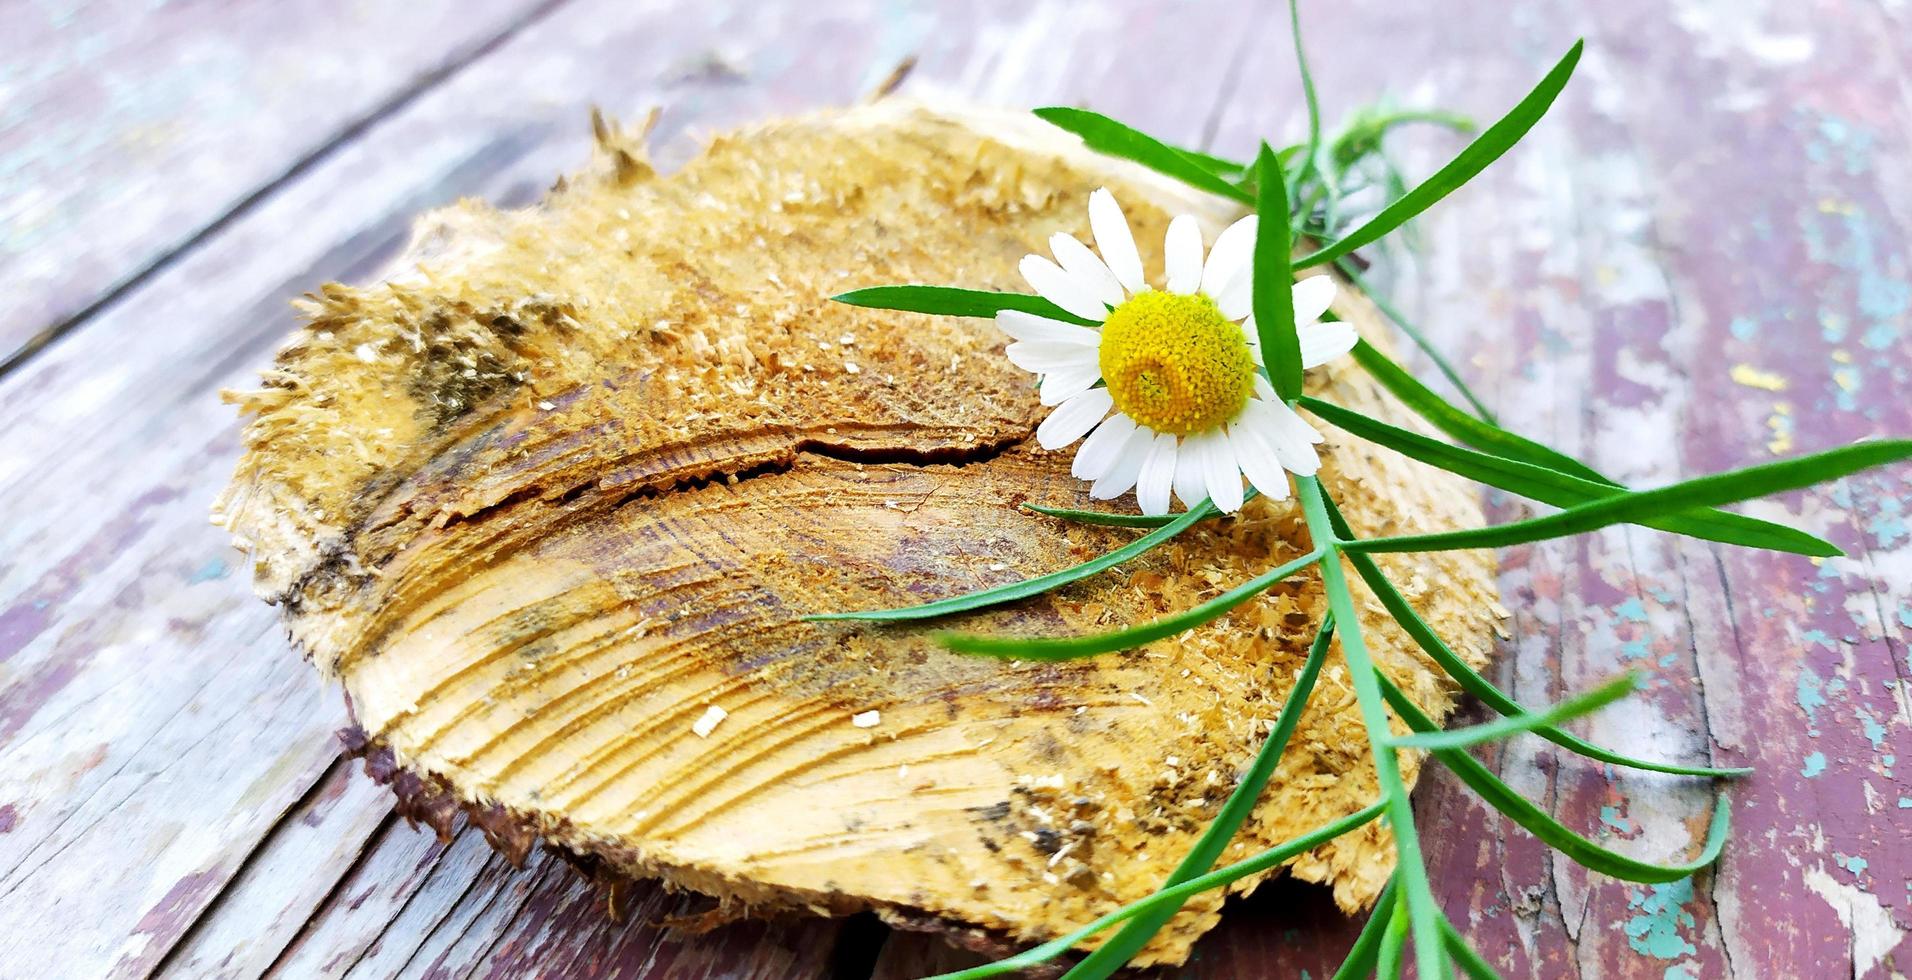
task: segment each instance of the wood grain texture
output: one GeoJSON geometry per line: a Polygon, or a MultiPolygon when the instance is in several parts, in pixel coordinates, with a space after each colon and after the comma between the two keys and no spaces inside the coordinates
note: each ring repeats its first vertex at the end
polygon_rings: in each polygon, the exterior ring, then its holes
{"type": "MultiPolygon", "coordinates": [[[[312,281],[361,278],[397,248],[406,215],[464,193],[521,201],[575,162],[587,102],[630,116],[660,102],[667,161],[689,155],[685,131],[852,99],[911,50],[923,55],[911,88],[953,88],[1005,103],[1086,102],[1173,138],[1240,153],[1259,135],[1300,133],[1299,107],[1281,26],[1220,4],[908,6],[879,16],[858,4],[645,6],[579,3],[560,9],[394,108],[203,237],[190,223],[163,240],[192,242],[151,275],[121,255],[65,307],[84,310],[110,281],[134,283],[0,382],[0,866],[0,964],[28,976],[58,960],[85,974],[306,975],[356,965],[357,975],[501,973],[546,925],[602,900],[555,865],[513,873],[468,832],[447,848],[386,818],[383,799],[347,778],[324,734],[343,720],[230,574],[232,558],[202,515],[236,455],[235,430],[211,391],[244,382],[291,322],[284,301],[312,281]]],[[[1912,18],[1904,4],[1720,2],[1404,6],[1365,1],[1303,8],[1331,110],[1381,94],[1491,114],[1512,101],[1579,32],[1591,39],[1582,75],[1532,141],[1420,224],[1428,249],[1387,280],[1514,426],[1643,482],[1768,458],[1775,439],[1803,450],[1907,429],[1908,151],[1912,18]]],[[[1907,635],[1912,623],[1902,472],[1755,508],[1831,535],[1852,557],[1816,566],[1627,531],[1508,554],[1503,586],[1516,616],[1498,680],[1527,700],[1546,700],[1636,663],[1656,674],[1650,698],[1588,724],[1586,734],[1641,753],[1756,764],[1760,774],[1736,789],[1739,831],[1719,872],[1655,890],[1591,878],[1554,858],[1438,777],[1421,793],[1447,907],[1510,972],[1599,977],[1894,975],[1908,972],[1907,836],[1912,834],[1907,635]]],[[[1574,824],[1652,858],[1681,851],[1712,789],[1600,771],[1521,742],[1492,760],[1503,776],[1574,824]]],[[[695,942],[579,917],[565,949],[626,976],[663,975],[741,949],[798,977],[828,975],[835,932],[734,929],[695,942]]],[[[1189,970],[1236,962],[1237,975],[1322,976],[1349,933],[1312,934],[1327,897],[1298,889],[1272,910],[1261,893],[1199,948],[1189,970]]],[[[1410,133],[1402,157],[1423,173],[1454,148],[1451,140],[1410,133]]],[[[85,233],[52,225],[39,232],[66,255],[87,254],[85,233]]],[[[193,28],[204,44],[231,44],[230,24],[210,17],[193,28]]],[[[119,120],[102,114],[80,137],[103,145],[119,120]]],[[[883,962],[905,964],[909,939],[891,939],[883,962]]]]}

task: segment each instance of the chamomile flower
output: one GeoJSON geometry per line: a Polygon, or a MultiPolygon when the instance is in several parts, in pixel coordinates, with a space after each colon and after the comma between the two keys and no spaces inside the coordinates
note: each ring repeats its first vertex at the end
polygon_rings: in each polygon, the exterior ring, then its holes
{"type": "MultiPolygon", "coordinates": [[[[1207,497],[1223,512],[1237,511],[1244,501],[1243,476],[1261,493],[1279,500],[1289,494],[1288,472],[1311,476],[1319,469],[1318,433],[1277,396],[1259,370],[1264,362],[1252,313],[1252,260],[1257,218],[1245,216],[1218,235],[1204,262],[1202,233],[1191,215],[1173,218],[1165,234],[1166,289],[1149,287],[1126,217],[1107,189],[1097,189],[1088,202],[1091,230],[1100,255],[1070,235],[1059,233],[1049,240],[1054,260],[1033,253],[1022,260],[1019,270],[1037,293],[1067,312],[1101,325],[1084,327],[1011,309],[996,314],[997,326],[1014,339],[1005,352],[1013,363],[1040,376],[1040,402],[1055,409],[1036,430],[1042,447],[1060,450],[1086,435],[1071,464],[1073,476],[1092,482],[1091,497],[1111,500],[1133,489],[1144,514],[1167,514],[1172,496],[1191,508],[1207,497]]],[[[1347,323],[1318,322],[1336,293],[1331,278],[1319,275],[1294,284],[1293,298],[1304,369],[1349,352],[1358,338],[1347,323]]]]}

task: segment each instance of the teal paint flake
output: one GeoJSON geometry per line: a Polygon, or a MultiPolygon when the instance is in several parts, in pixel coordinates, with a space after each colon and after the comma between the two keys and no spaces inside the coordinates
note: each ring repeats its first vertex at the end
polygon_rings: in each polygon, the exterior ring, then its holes
{"type": "Polygon", "coordinates": [[[1689,877],[1670,883],[1653,885],[1647,890],[1629,889],[1629,907],[1639,911],[1625,922],[1624,930],[1633,950],[1662,960],[1673,960],[1696,954],[1697,948],[1680,935],[1681,929],[1694,926],[1695,918],[1683,907],[1694,898],[1693,880],[1689,877]]]}
{"type": "Polygon", "coordinates": [[[1818,735],[1817,718],[1819,709],[1826,705],[1823,680],[1808,666],[1802,665],[1796,683],[1796,702],[1808,720],[1809,734],[1818,735]]]}
{"type": "Polygon", "coordinates": [[[1619,807],[1612,805],[1601,806],[1600,815],[1601,823],[1623,833],[1631,832],[1633,828],[1625,817],[1621,815],[1619,807]]]}
{"type": "Polygon", "coordinates": [[[1862,732],[1872,746],[1875,751],[1882,750],[1887,729],[1865,708],[1861,707],[1857,709],[1856,713],[1861,722],[1862,732]]]}
{"type": "Polygon", "coordinates": [[[1898,612],[1898,620],[1902,626],[1912,629],[1912,604],[1901,606],[1898,612]]]}
{"type": "Polygon", "coordinates": [[[1835,854],[1835,863],[1850,872],[1856,877],[1861,875],[1869,868],[1869,862],[1863,857],[1835,854]]]}
{"type": "Polygon", "coordinates": [[[1834,641],[1826,631],[1816,628],[1804,631],[1801,635],[1802,642],[1814,645],[1829,651],[1836,651],[1837,647],[1834,641]]]}
{"type": "Polygon", "coordinates": [[[1742,315],[1733,318],[1729,324],[1729,330],[1735,338],[1744,341],[1752,340],[1758,334],[1759,325],[1756,321],[1749,317],[1742,315]]]}
{"type": "Polygon", "coordinates": [[[1813,778],[1822,774],[1827,767],[1827,759],[1823,752],[1815,751],[1804,758],[1801,771],[1801,775],[1808,778],[1813,778]]]}
{"type": "Polygon", "coordinates": [[[1663,587],[1651,587],[1648,591],[1658,602],[1665,606],[1672,606],[1677,596],[1672,591],[1663,587]]]}
{"type": "Polygon", "coordinates": [[[1637,597],[1633,597],[1620,604],[1615,610],[1616,614],[1628,621],[1638,623],[1645,623],[1647,619],[1647,613],[1641,600],[1637,597]]]}
{"type": "Polygon", "coordinates": [[[222,559],[213,557],[188,577],[189,584],[197,584],[226,577],[229,572],[228,564],[222,559]]]}
{"type": "Polygon", "coordinates": [[[1629,659],[1637,660],[1646,658],[1650,653],[1647,638],[1625,641],[1621,646],[1621,654],[1629,659]]]}
{"type": "Polygon", "coordinates": [[[1897,804],[1900,809],[1912,809],[1912,796],[1902,796],[1898,798],[1897,804]]]}
{"type": "Polygon", "coordinates": [[[1697,980],[1696,975],[1687,968],[1698,965],[1688,962],[1675,964],[1667,967],[1663,975],[1663,980],[1697,980]]]}

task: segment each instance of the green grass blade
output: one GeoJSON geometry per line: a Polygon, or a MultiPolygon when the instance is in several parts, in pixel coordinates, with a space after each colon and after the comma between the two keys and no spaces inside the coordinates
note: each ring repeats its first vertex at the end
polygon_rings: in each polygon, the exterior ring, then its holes
{"type": "MultiPolygon", "coordinates": [[[[1378,951],[1375,976],[1381,980],[1397,980],[1402,976],[1403,962],[1402,954],[1410,923],[1400,907],[1391,916],[1384,931],[1378,951]]],[[[1397,905],[1406,905],[1402,898],[1397,898],[1397,905]]]]}
{"type": "Polygon", "coordinates": [[[1321,557],[1317,550],[1257,576],[1204,603],[1145,624],[1101,633],[1074,637],[1019,637],[947,632],[935,634],[934,639],[945,648],[958,652],[1027,660],[1060,661],[1129,649],[1191,629],[1217,618],[1283,580],[1306,568],[1321,557]]]}
{"type": "Polygon", "coordinates": [[[1211,503],[1204,502],[1131,543],[1090,561],[1062,570],[1022,581],[915,606],[878,610],[818,614],[802,617],[807,621],[876,621],[885,622],[927,619],[982,608],[1036,595],[1093,575],[1143,554],[1215,512],[1211,503]]]}
{"type": "Polygon", "coordinates": [[[1484,742],[1503,739],[1515,734],[1566,722],[1593,712],[1639,689],[1643,678],[1639,673],[1633,672],[1541,711],[1508,716],[1475,726],[1419,733],[1393,737],[1391,741],[1395,747],[1428,750],[1463,748],[1484,742]]]}
{"type": "Polygon", "coordinates": [[[1346,956],[1330,980],[1364,980],[1375,973],[1380,945],[1395,911],[1396,880],[1391,875],[1375,903],[1369,919],[1350,948],[1346,956]]]}
{"type": "Polygon", "coordinates": [[[1454,407],[1366,341],[1359,341],[1352,352],[1354,359],[1399,400],[1449,436],[1484,451],[1599,482],[1613,482],[1571,457],[1474,417],[1454,407]]]}
{"type": "Polygon", "coordinates": [[[1478,418],[1490,425],[1498,425],[1498,421],[1492,412],[1464,381],[1457,370],[1428,338],[1394,306],[1368,284],[1353,262],[1344,258],[1336,260],[1335,268],[1361,292],[1423,352],[1456,390],[1469,402],[1478,418]]]}
{"type": "Polygon", "coordinates": [[[1294,278],[1290,263],[1292,253],[1285,182],[1271,148],[1263,142],[1256,163],[1258,186],[1257,212],[1260,216],[1253,252],[1252,305],[1265,366],[1270,381],[1279,397],[1290,401],[1302,394],[1302,366],[1293,306],[1294,278]]]}
{"type": "Polygon", "coordinates": [[[927,980],[979,980],[1035,967],[1065,953],[1076,944],[1108,928],[1168,904],[1180,905],[1195,895],[1271,869],[1374,820],[1383,812],[1384,805],[1378,802],[1252,857],[1155,893],[1114,911],[1075,931],[1008,958],[973,968],[935,976],[927,980]]]}
{"type": "MultiPolygon", "coordinates": [[[[1487,485],[1556,506],[1567,507],[1627,493],[1626,489],[1608,483],[1585,480],[1556,470],[1457,447],[1314,398],[1304,397],[1300,403],[1318,416],[1345,431],[1413,458],[1487,485]]],[[[1687,511],[1640,521],[1647,527],[1719,542],[1806,555],[1827,555],[1835,546],[1815,536],[1786,526],[1711,509],[1687,511]]]]}
{"type": "MultiPolygon", "coordinates": [[[[1859,471],[1912,457],[1912,440],[1878,440],[1694,479],[1651,490],[1626,492],[1568,508],[1556,514],[1477,529],[1368,539],[1346,545],[1350,551],[1373,552],[1426,551],[1501,547],[1584,533],[1620,523],[1639,523],[1696,507],[1721,505],[1825,483],[1859,471]]],[[[1824,556],[1843,554],[1834,547],[1824,556]]]]}
{"type": "Polygon", "coordinates": [[[1444,167],[1348,235],[1298,261],[1295,268],[1303,268],[1331,261],[1378,239],[1435,204],[1478,174],[1520,140],[1544,116],[1571,75],[1584,47],[1578,40],[1541,82],[1506,115],[1493,124],[1444,167]]]}
{"type": "Polygon", "coordinates": [[[1216,158],[1200,159],[1106,116],[1084,109],[1057,106],[1034,109],[1034,114],[1045,121],[1077,136],[1091,149],[1101,153],[1130,160],[1196,188],[1246,204],[1254,204],[1253,196],[1210,169],[1216,158]]]}
{"type": "Polygon", "coordinates": [[[1469,945],[1466,940],[1452,924],[1444,918],[1442,922],[1442,932],[1444,943],[1449,953],[1471,980],[1501,980],[1500,976],[1493,966],[1469,945]]]}
{"type": "MultiPolygon", "coordinates": [[[[1303,714],[1330,647],[1334,627],[1331,615],[1325,617],[1304,663],[1273,727],[1246,773],[1207,828],[1165,883],[1169,888],[1210,871],[1259,800],[1303,714]]],[[[1101,980],[1128,962],[1181,908],[1181,902],[1163,905],[1133,920],[1070,972],[1080,980],[1101,980]]]]}
{"type": "Polygon", "coordinates": [[[858,307],[966,317],[992,318],[1001,310],[1015,310],[1083,326],[1096,326],[1094,322],[1069,313],[1037,295],[914,284],[877,286],[849,291],[832,297],[834,301],[858,307]]]}
{"type": "MultiPolygon", "coordinates": [[[[1730,804],[1724,796],[1719,797],[1705,842],[1698,856],[1691,861],[1669,865],[1654,864],[1611,851],[1566,828],[1540,808],[1519,795],[1466,752],[1456,749],[1439,749],[1432,754],[1495,809],[1583,867],[1623,880],[1644,883],[1664,883],[1679,880],[1715,862],[1730,829],[1730,804]]],[[[1435,731],[1438,727],[1386,677],[1377,673],[1383,692],[1394,711],[1416,732],[1435,731]]]]}
{"type": "Polygon", "coordinates": [[[1135,528],[1156,528],[1172,521],[1176,515],[1153,515],[1129,514],[1092,510],[1057,508],[1025,503],[1021,505],[1024,510],[1056,518],[1090,525],[1135,528]]]}
{"type": "MultiPolygon", "coordinates": [[[[1321,151],[1321,117],[1317,93],[1305,51],[1299,15],[1299,0],[1288,0],[1292,41],[1308,119],[1308,137],[1304,156],[1294,175],[1292,187],[1298,192],[1310,172],[1318,171],[1321,151]]],[[[1285,207],[1282,214],[1287,215],[1288,211],[1285,207]]]]}
{"type": "MultiPolygon", "coordinates": [[[[1349,563],[1394,620],[1460,687],[1503,715],[1522,715],[1532,713],[1475,671],[1438,636],[1368,555],[1350,554],[1349,563]]],[[[1532,730],[1536,735],[1581,756],[1616,766],[1675,775],[1715,778],[1739,777],[1752,773],[1751,768],[1709,768],[1654,762],[1623,755],[1593,744],[1554,726],[1543,726],[1532,730]]],[[[1343,538],[1350,536],[1331,499],[1327,503],[1330,518],[1343,538]]]]}
{"type": "MultiPolygon", "coordinates": [[[[1159,527],[1176,519],[1174,515],[1156,515],[1124,514],[1102,511],[1056,508],[1024,503],[1022,509],[1061,519],[1093,525],[1138,528],[1152,528],[1159,527]]],[[[1259,491],[1251,486],[1244,491],[1244,503],[1255,498],[1259,491]]]]}

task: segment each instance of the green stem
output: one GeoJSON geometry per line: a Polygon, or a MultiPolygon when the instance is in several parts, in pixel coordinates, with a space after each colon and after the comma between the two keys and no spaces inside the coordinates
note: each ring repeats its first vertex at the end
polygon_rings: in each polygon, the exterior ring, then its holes
{"type": "Polygon", "coordinates": [[[1037,966],[1066,952],[1075,945],[1112,926],[1170,903],[1178,905],[1199,893],[1228,885],[1242,878],[1266,871],[1371,822],[1382,814],[1385,805],[1377,802],[1356,812],[1255,856],[1160,891],[1114,911],[1075,931],[1011,957],[965,970],[934,976],[927,980],[979,980],[1037,966]]]}
{"type": "Polygon", "coordinates": [[[1497,419],[1491,411],[1463,380],[1458,371],[1424,334],[1384,297],[1373,289],[1350,260],[1343,258],[1335,261],[1335,267],[1412,341],[1435,365],[1442,374],[1470,404],[1479,418],[1491,425],[1498,425],[1497,419]]]}
{"type": "MultiPolygon", "coordinates": [[[[1164,887],[1172,887],[1208,872],[1259,800],[1303,714],[1326,657],[1335,628],[1332,614],[1324,617],[1302,669],[1282,707],[1276,723],[1247,772],[1195,845],[1171,874],[1164,887]]],[[[1066,975],[1077,980],[1100,980],[1121,967],[1180,910],[1182,902],[1167,904],[1133,921],[1066,975]]]]}
{"type": "Polygon", "coordinates": [[[1446,957],[1439,930],[1440,912],[1434,900],[1419,843],[1409,794],[1400,770],[1396,751],[1388,744],[1393,735],[1371,656],[1365,646],[1355,606],[1340,559],[1341,542],[1328,517],[1323,489],[1315,477],[1296,477],[1298,493],[1312,542],[1326,553],[1319,563],[1331,613],[1338,623],[1342,653],[1351,674],[1367,735],[1389,825],[1396,841],[1397,877],[1407,911],[1419,976],[1427,978],[1445,977],[1446,957]]]}

